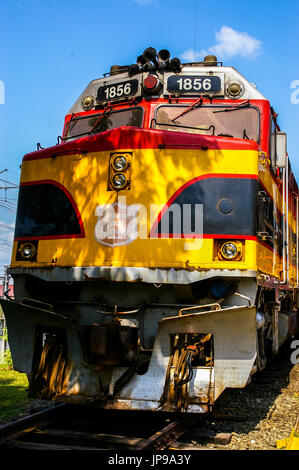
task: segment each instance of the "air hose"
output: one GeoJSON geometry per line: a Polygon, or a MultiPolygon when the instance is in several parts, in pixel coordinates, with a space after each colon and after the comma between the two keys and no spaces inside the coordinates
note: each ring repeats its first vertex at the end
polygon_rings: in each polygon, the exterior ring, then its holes
{"type": "Polygon", "coordinates": [[[176,366],[174,372],[174,382],[175,386],[181,386],[187,383],[191,380],[193,376],[193,372],[192,363],[193,356],[197,354],[197,348],[193,345],[189,345],[183,351],[180,355],[176,366]]]}

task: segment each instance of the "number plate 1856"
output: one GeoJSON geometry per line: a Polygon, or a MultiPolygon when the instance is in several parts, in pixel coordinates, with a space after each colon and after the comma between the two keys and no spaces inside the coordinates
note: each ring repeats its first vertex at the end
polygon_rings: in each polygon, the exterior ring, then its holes
{"type": "Polygon", "coordinates": [[[109,85],[103,86],[98,88],[97,95],[97,102],[105,101],[109,101],[124,98],[135,95],[138,90],[138,80],[135,79],[121,82],[120,82],[109,85]]]}
{"type": "Polygon", "coordinates": [[[221,89],[221,81],[220,77],[216,76],[195,76],[187,75],[181,76],[173,75],[168,77],[167,84],[167,90],[171,93],[180,93],[184,94],[195,93],[201,94],[210,93],[218,93],[221,89]]]}

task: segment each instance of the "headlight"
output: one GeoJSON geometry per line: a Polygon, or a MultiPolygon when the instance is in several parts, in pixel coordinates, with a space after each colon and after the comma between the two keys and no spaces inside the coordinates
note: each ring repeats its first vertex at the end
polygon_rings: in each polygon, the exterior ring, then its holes
{"type": "Polygon", "coordinates": [[[118,156],[114,158],[112,165],[114,169],[114,170],[119,171],[123,171],[127,166],[127,159],[123,156],[118,156]]]}
{"type": "Polygon", "coordinates": [[[114,175],[112,180],[112,184],[115,189],[121,189],[126,185],[127,181],[127,180],[124,174],[123,173],[119,173],[114,175]]]}
{"type": "Polygon", "coordinates": [[[238,251],[239,251],[236,243],[232,242],[227,242],[222,245],[220,250],[222,255],[225,259],[233,259],[238,255],[238,251]]]}
{"type": "Polygon", "coordinates": [[[86,110],[90,109],[94,104],[94,100],[92,96],[85,96],[82,100],[82,107],[86,110]]]}
{"type": "Polygon", "coordinates": [[[244,93],[245,88],[243,83],[239,81],[231,81],[226,83],[226,89],[225,91],[227,96],[231,98],[240,98],[244,93]]]}
{"type": "Polygon", "coordinates": [[[33,244],[29,243],[24,243],[26,244],[22,245],[20,250],[21,254],[24,259],[29,259],[33,258],[36,252],[36,248],[33,244]]]}

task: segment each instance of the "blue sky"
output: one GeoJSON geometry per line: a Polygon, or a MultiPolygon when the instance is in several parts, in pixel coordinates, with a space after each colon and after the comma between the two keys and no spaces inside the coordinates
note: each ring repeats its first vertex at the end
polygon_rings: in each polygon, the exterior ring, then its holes
{"type": "MultiPolygon", "coordinates": [[[[299,181],[299,161],[296,141],[299,129],[299,104],[291,103],[292,82],[299,89],[299,58],[297,51],[299,40],[299,3],[295,1],[235,1],[231,0],[207,2],[202,0],[111,0],[90,3],[82,0],[0,0],[0,103],[1,99],[1,85],[4,92],[4,104],[0,104],[0,168],[9,170],[0,176],[17,183],[20,163],[23,155],[35,149],[38,141],[45,147],[54,145],[62,129],[64,116],[89,81],[102,75],[109,70],[112,64],[133,64],[146,47],[153,46],[158,50],[165,48],[170,50],[172,56],[187,57],[191,52],[197,58],[209,51],[217,51],[219,60],[223,60],[224,64],[234,66],[268,98],[279,115],[280,128],[288,133],[288,149],[295,175],[299,181]]],[[[9,248],[1,241],[11,240],[12,230],[1,228],[1,224],[8,226],[14,223],[13,214],[1,206],[4,195],[0,188],[0,265],[9,263],[9,248]]],[[[11,189],[10,198],[14,196],[17,191],[11,189]]]]}

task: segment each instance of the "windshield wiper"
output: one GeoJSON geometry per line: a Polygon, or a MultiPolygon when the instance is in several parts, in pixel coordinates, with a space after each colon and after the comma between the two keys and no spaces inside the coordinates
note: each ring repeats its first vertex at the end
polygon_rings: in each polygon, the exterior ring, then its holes
{"type": "MultiPolygon", "coordinates": [[[[155,124],[159,126],[161,125],[164,126],[177,127],[189,129],[200,130],[204,131],[208,131],[212,130],[212,134],[211,135],[215,135],[215,126],[213,125],[211,125],[207,128],[202,128],[198,127],[181,125],[176,124],[164,123],[156,122],[155,120],[155,124]]],[[[201,134],[204,135],[209,135],[211,134],[201,134]]]]}
{"type": "Polygon", "coordinates": [[[220,110],[213,111],[213,113],[215,113],[228,112],[237,110],[241,108],[249,106],[249,100],[246,100],[246,101],[239,104],[235,106],[230,107],[220,110]]]}
{"type": "Polygon", "coordinates": [[[91,129],[88,133],[88,135],[92,133],[97,126],[101,123],[104,118],[105,117],[110,114],[111,109],[112,109],[110,105],[108,105],[104,108],[103,112],[96,121],[92,128],[91,129]]]}
{"type": "Polygon", "coordinates": [[[85,119],[89,116],[77,117],[74,118],[74,112],[71,116],[70,120],[68,121],[66,130],[64,135],[66,136],[61,140],[67,140],[71,138],[75,138],[91,134],[94,130],[100,123],[104,117],[105,117],[110,114],[109,113],[111,108],[111,106],[107,105],[103,111],[103,112],[98,118],[92,128],[89,132],[84,132],[79,134],[68,136],[70,135],[68,135],[73,128],[77,121],[85,119]],[[73,126],[71,127],[70,128],[72,122],[73,126]]]}
{"type": "Polygon", "coordinates": [[[244,129],[243,132],[243,139],[251,140],[248,136],[246,132],[246,129],[244,129]]]}
{"type": "Polygon", "coordinates": [[[74,113],[72,113],[71,117],[67,124],[67,126],[64,133],[65,137],[63,138],[66,139],[67,137],[67,135],[70,129],[70,125],[73,119],[74,115],[74,113]]]}
{"type": "Polygon", "coordinates": [[[193,110],[197,105],[201,105],[203,104],[203,100],[202,96],[197,100],[190,106],[180,114],[170,121],[173,122],[179,118],[180,117],[193,110]]]}

